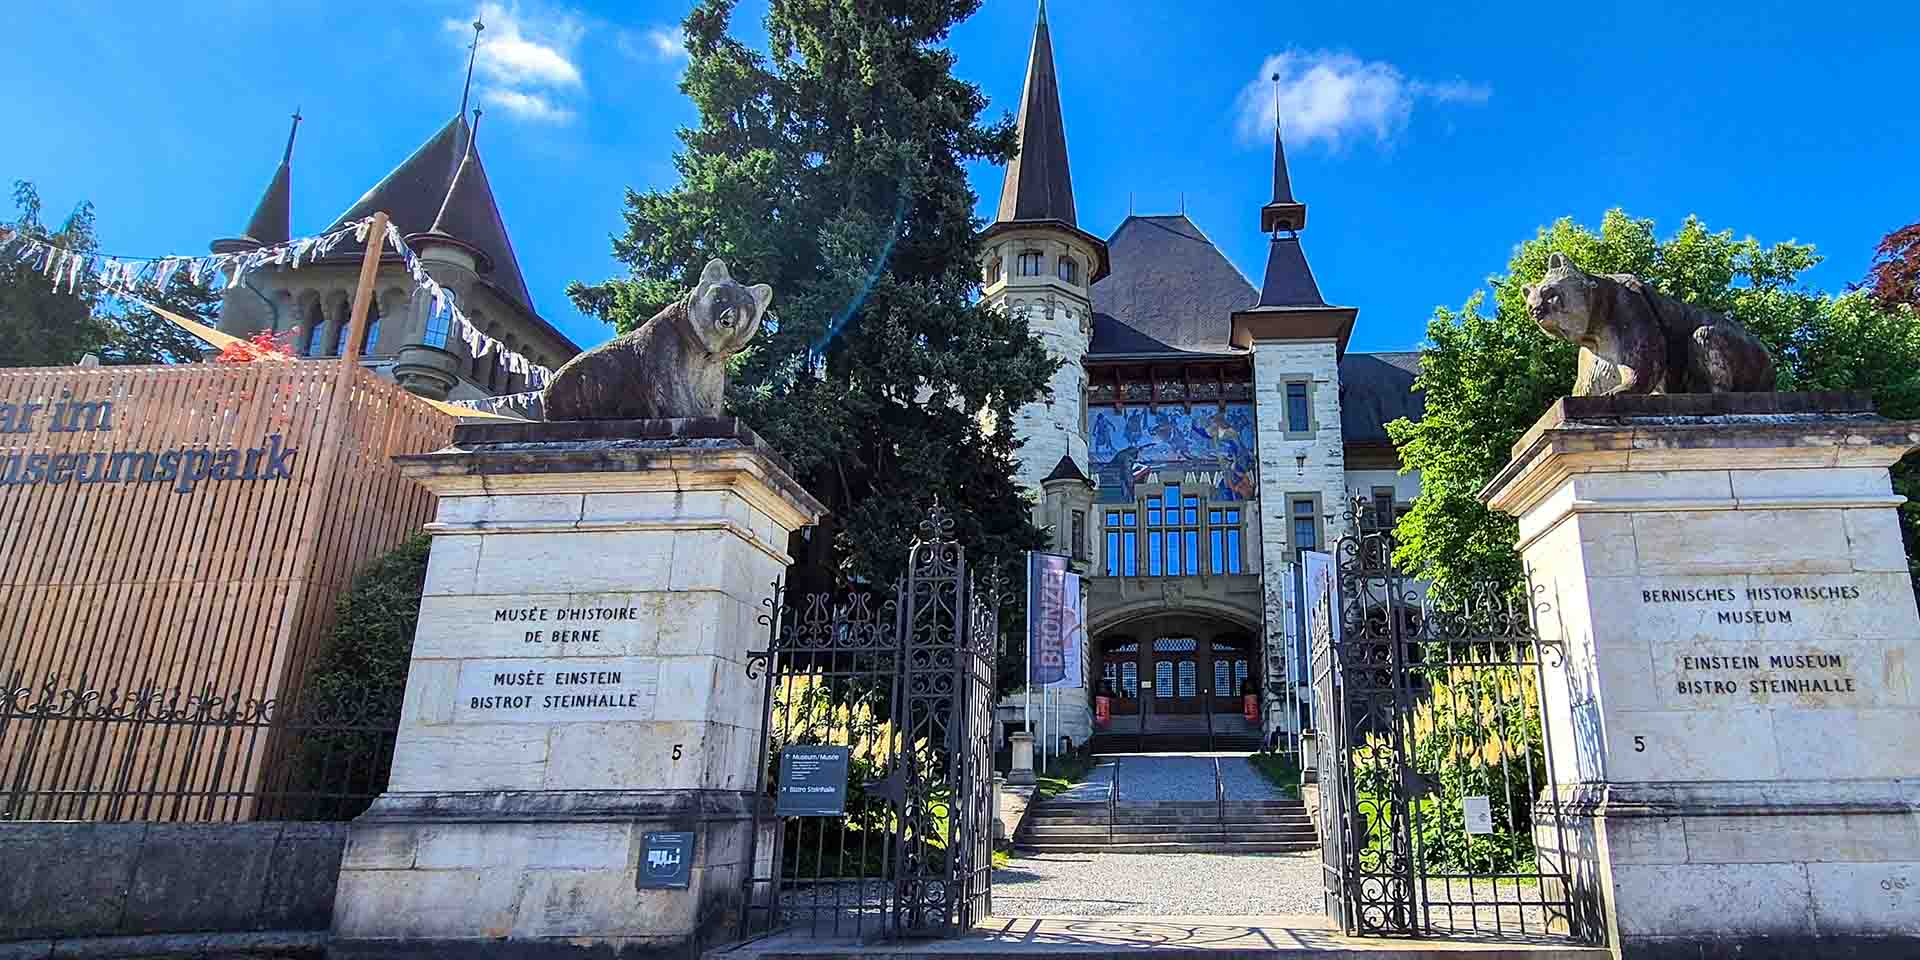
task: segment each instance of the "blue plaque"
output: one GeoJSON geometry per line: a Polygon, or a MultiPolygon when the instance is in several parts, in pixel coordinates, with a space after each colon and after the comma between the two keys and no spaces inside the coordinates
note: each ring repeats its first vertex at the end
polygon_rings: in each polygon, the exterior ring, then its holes
{"type": "Polygon", "coordinates": [[[692,832],[649,831],[644,833],[637,884],[638,889],[689,889],[696,834],[692,832]]]}
{"type": "Polygon", "coordinates": [[[781,751],[779,785],[776,804],[776,816],[841,816],[845,814],[850,749],[846,746],[795,745],[781,751]]]}

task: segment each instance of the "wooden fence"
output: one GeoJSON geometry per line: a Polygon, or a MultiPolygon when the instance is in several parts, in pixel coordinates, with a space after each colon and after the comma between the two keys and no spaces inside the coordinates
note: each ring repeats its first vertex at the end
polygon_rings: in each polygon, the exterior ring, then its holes
{"type": "MultiPolygon", "coordinates": [[[[336,601],[364,565],[417,531],[432,515],[433,497],[394,469],[392,456],[441,448],[450,441],[455,420],[358,367],[335,359],[286,363],[0,370],[0,673],[26,677],[40,690],[211,690],[270,701],[290,697],[334,624],[336,601]]],[[[191,756],[160,742],[133,745],[124,730],[88,753],[121,752],[147,776],[170,765],[197,768],[164,772],[168,780],[230,783],[260,766],[264,747],[191,756]]],[[[0,788],[46,793],[97,788],[34,758],[22,723],[0,727],[0,788]]],[[[101,815],[83,804],[77,819],[101,815]]]]}

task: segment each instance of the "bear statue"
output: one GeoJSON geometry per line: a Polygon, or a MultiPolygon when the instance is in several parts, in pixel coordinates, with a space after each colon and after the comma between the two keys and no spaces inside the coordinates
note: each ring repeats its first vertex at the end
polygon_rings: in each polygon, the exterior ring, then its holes
{"type": "Polygon", "coordinates": [[[1633,275],[1589,275],[1560,253],[1553,253],[1542,281],[1524,289],[1529,316],[1546,332],[1581,346],[1574,396],[1629,394],[1771,392],[1777,388],[1773,361],[1764,346],[1737,321],[1666,296],[1633,275]]]}
{"type": "Polygon", "coordinates": [[[543,392],[542,403],[546,420],[710,418],[721,416],[728,359],[743,350],[758,330],[773,293],[767,284],[746,287],[733,280],[724,261],[716,259],[707,262],[699,281],[686,297],[667,306],[637,329],[576,356],[557,370],[543,392]]]}

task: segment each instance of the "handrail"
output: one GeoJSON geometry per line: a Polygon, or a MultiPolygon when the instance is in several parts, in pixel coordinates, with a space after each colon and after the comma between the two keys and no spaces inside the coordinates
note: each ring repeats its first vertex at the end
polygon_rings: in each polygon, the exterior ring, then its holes
{"type": "Polygon", "coordinates": [[[1215,777],[1217,817],[1224,834],[1226,826],[1224,806],[1224,790],[1219,758],[1215,757],[1213,761],[1215,777]]]}
{"type": "Polygon", "coordinates": [[[1108,798],[1109,830],[1109,845],[1114,844],[1115,832],[1115,823],[1117,812],[1117,804],[1116,799],[1120,784],[1120,758],[1116,755],[1113,760],[1114,766],[1110,781],[1108,798]]]}
{"type": "Polygon", "coordinates": [[[1207,726],[1208,752],[1214,752],[1216,748],[1214,725],[1214,690],[1210,684],[1206,691],[1204,708],[1207,726]]]}

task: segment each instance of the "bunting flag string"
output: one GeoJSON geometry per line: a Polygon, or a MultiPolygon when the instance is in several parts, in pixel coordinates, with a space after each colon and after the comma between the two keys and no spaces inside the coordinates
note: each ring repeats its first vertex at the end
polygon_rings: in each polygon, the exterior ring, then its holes
{"type": "MultiPolygon", "coordinates": [[[[24,265],[48,278],[55,289],[77,294],[87,282],[95,283],[111,295],[138,300],[135,290],[149,283],[163,290],[183,268],[192,283],[231,289],[239,285],[250,271],[261,268],[302,269],[326,258],[349,237],[364,245],[373,219],[368,217],[327,234],[239,252],[151,258],[117,258],[76,252],[0,225],[0,261],[24,265]]],[[[455,296],[429,274],[417,253],[403,241],[398,229],[389,222],[385,241],[400,255],[416,290],[428,295],[431,320],[447,319],[450,333],[465,343],[474,359],[495,354],[510,373],[524,376],[530,388],[540,389],[552,378],[552,370],[532,362],[474,326],[459,307],[455,296]]]]}

